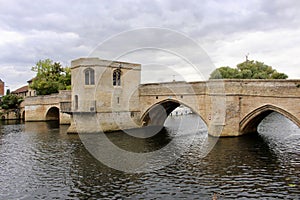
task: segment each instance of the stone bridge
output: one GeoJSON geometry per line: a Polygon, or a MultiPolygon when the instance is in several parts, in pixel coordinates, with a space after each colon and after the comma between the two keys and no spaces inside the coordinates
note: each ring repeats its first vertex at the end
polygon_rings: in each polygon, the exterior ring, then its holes
{"type": "Polygon", "coordinates": [[[26,97],[23,103],[22,102],[23,107],[21,110],[22,115],[26,122],[27,121],[52,121],[54,120],[59,121],[60,124],[70,124],[70,115],[67,114],[71,106],[71,91],[63,90],[56,94],[38,96],[26,97]]]}
{"type": "Polygon", "coordinates": [[[72,114],[72,122],[69,132],[82,132],[113,131],[127,129],[149,125],[159,126],[163,125],[166,118],[175,108],[182,104],[190,108],[201,117],[206,124],[210,135],[233,136],[237,136],[256,131],[258,125],[262,119],[272,112],[277,112],[283,115],[300,127],[300,80],[215,80],[203,82],[195,82],[191,83],[183,82],[178,82],[147,84],[140,84],[141,68],[140,64],[103,60],[96,58],[83,58],[72,61],[71,71],[72,75],[72,107],[68,113],[72,114]]]}
{"type": "Polygon", "coordinates": [[[213,125],[213,127],[222,126],[222,131],[221,136],[236,136],[257,131],[258,124],[271,112],[278,112],[292,121],[300,128],[300,80],[212,80],[214,81],[192,83],[176,82],[156,84],[149,84],[141,85],[139,89],[140,96],[141,119],[145,124],[162,125],[169,113],[181,104],[191,108],[196,113],[199,115],[209,128],[213,125]],[[216,91],[215,87],[219,87],[216,91]],[[151,117],[148,116],[151,112],[151,117]]]}

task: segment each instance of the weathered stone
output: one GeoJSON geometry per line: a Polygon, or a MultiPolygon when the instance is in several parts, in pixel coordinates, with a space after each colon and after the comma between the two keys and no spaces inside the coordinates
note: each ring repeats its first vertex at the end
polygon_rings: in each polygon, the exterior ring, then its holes
{"type": "Polygon", "coordinates": [[[25,112],[25,121],[44,121],[59,120],[60,124],[70,124],[70,115],[61,112],[61,103],[64,102],[71,102],[71,91],[61,91],[57,94],[46,95],[42,96],[38,96],[26,97],[22,105],[24,108],[21,109],[21,113],[25,112]]]}
{"type": "Polygon", "coordinates": [[[96,58],[82,58],[72,61],[72,109],[74,125],[72,122],[73,132],[75,123],[78,131],[83,132],[111,131],[116,130],[139,127],[143,125],[162,125],[170,112],[180,104],[188,106],[203,119],[207,126],[210,134],[216,136],[221,132],[221,136],[236,136],[255,131],[260,121],[269,113],[275,111],[287,117],[300,127],[300,90],[299,86],[300,80],[213,80],[205,82],[191,82],[193,83],[180,82],[160,83],[140,85],[140,74],[141,66],[137,64],[114,61],[103,60],[96,58]],[[114,85],[114,70],[121,70],[121,85],[114,85]],[[91,72],[93,75],[94,84],[89,84],[91,72]]]}

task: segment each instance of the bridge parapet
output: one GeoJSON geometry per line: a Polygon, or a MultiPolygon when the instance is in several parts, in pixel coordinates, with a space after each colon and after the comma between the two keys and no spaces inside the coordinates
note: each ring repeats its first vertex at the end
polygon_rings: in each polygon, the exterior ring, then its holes
{"type": "Polygon", "coordinates": [[[30,96],[26,97],[24,101],[24,103],[26,106],[31,105],[41,105],[54,104],[58,104],[61,102],[71,102],[71,91],[69,90],[60,90],[59,93],[52,94],[48,95],[30,96]]]}
{"type": "Polygon", "coordinates": [[[171,95],[176,95],[205,94],[206,92],[206,82],[185,82],[181,81],[183,82],[175,82],[155,83],[141,84],[139,88],[140,96],[146,95],[149,96],[153,95],[154,96],[162,94],[166,96],[171,95]]]}
{"type": "Polygon", "coordinates": [[[261,96],[265,96],[276,97],[280,96],[296,98],[294,97],[300,97],[300,80],[260,80],[254,79],[256,80],[250,79],[252,80],[244,79],[227,79],[222,81],[224,81],[226,95],[232,95],[261,96]]]}

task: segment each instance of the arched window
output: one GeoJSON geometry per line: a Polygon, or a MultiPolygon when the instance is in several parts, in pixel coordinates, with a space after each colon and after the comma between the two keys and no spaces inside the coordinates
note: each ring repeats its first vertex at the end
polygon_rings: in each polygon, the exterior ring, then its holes
{"type": "Polygon", "coordinates": [[[113,72],[113,86],[120,86],[121,84],[121,70],[119,69],[115,69],[113,72]]]}
{"type": "Polygon", "coordinates": [[[84,71],[85,77],[85,85],[92,85],[96,84],[94,82],[94,70],[90,68],[89,68],[84,71]]]}
{"type": "Polygon", "coordinates": [[[75,95],[75,107],[74,105],[76,112],[78,109],[78,95],[75,95]]]}

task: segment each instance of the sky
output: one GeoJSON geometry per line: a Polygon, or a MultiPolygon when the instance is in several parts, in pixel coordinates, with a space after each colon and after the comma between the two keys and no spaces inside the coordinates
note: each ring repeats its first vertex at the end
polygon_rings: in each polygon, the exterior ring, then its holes
{"type": "Polygon", "coordinates": [[[64,66],[70,66],[72,60],[82,57],[97,56],[103,59],[117,58],[123,61],[142,63],[142,82],[161,81],[167,81],[171,79],[181,79],[193,81],[207,78],[207,72],[200,68],[199,76],[195,76],[195,70],[188,66],[192,62],[194,67],[200,65],[200,59],[210,61],[214,67],[227,66],[234,67],[245,60],[246,54],[250,60],[259,60],[281,72],[286,73],[290,79],[300,79],[300,67],[298,58],[300,54],[300,0],[249,0],[245,1],[221,0],[127,0],[81,0],[0,0],[0,77],[6,84],[6,89],[14,90],[26,84],[36,74],[30,70],[38,60],[49,58],[60,63],[64,66]],[[113,57],[106,52],[114,52],[126,49],[117,56],[113,57]],[[153,31],[151,40],[145,42],[150,34],[145,34],[146,29],[148,33],[153,31]],[[134,51],[123,47],[132,47],[134,51]],[[189,48],[195,44],[198,45],[194,48],[189,48]]]}

